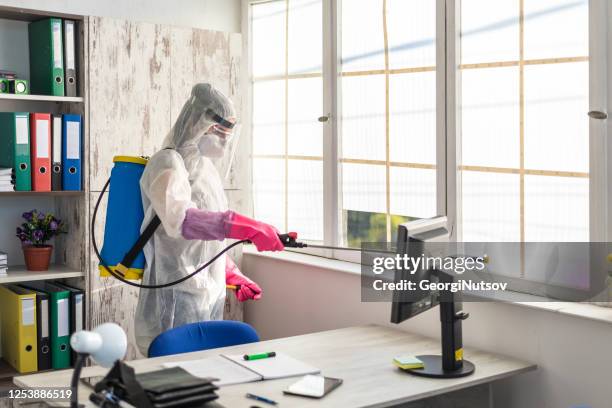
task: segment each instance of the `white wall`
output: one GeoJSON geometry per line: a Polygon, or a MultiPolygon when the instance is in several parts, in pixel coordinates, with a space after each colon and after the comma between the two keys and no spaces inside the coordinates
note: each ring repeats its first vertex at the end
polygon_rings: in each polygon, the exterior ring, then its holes
{"type": "MultiPolygon", "coordinates": [[[[576,317],[509,304],[485,303],[466,303],[463,308],[472,315],[464,324],[464,345],[519,358],[539,365],[538,371],[495,383],[494,388],[494,408],[571,408],[577,406],[593,408],[607,408],[611,406],[610,388],[612,360],[612,325],[576,317]]],[[[390,325],[390,305],[386,303],[362,303],[360,299],[360,279],[358,275],[312,267],[254,255],[244,254],[243,271],[262,286],[264,293],[263,300],[247,303],[244,320],[253,325],[263,339],[282,337],[367,323],[390,325]]],[[[436,308],[396,326],[400,329],[439,338],[439,312],[436,308]]]]}
{"type": "Polygon", "coordinates": [[[210,29],[229,32],[240,32],[241,17],[240,0],[1,0],[1,5],[74,14],[100,16],[131,20],[210,29]]]}

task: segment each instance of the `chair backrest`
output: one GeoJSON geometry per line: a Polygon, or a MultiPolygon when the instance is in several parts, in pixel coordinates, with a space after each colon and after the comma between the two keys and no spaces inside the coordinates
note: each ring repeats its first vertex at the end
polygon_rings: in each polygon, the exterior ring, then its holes
{"type": "Polygon", "coordinates": [[[210,321],[194,323],[181,326],[167,331],[157,336],[151,344],[148,351],[148,357],[156,357],[204,350],[216,348],[250,343],[259,341],[259,337],[253,327],[243,322],[222,320],[220,321],[210,321]]]}

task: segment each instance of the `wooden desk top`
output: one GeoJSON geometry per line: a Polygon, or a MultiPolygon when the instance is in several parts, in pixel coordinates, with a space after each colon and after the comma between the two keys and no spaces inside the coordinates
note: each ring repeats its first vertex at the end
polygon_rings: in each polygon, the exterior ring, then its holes
{"type": "MultiPolygon", "coordinates": [[[[381,326],[367,325],[321,332],[220,349],[149,359],[130,361],[130,365],[138,372],[154,371],[161,368],[160,363],[172,361],[192,360],[222,353],[252,353],[264,350],[283,352],[319,368],[324,375],[344,379],[343,385],[322,399],[312,399],[283,395],[282,390],[299,378],[293,378],[244,384],[222,387],[218,392],[220,396],[218,402],[225,407],[246,408],[256,405],[266,405],[243,397],[249,392],[275,400],[283,407],[384,407],[425,398],[505,378],[536,369],[536,365],[500,355],[465,348],[465,358],[476,364],[476,372],[471,376],[454,379],[431,379],[414,376],[401,371],[392,364],[393,357],[403,354],[440,354],[440,344],[437,340],[381,326]]],[[[56,372],[15,377],[15,385],[25,388],[44,387],[65,387],[69,385],[72,369],[56,372]]],[[[83,376],[103,376],[108,370],[100,367],[88,367],[83,370],[83,376]]],[[[86,402],[90,391],[82,385],[79,391],[80,400],[86,402]]]]}

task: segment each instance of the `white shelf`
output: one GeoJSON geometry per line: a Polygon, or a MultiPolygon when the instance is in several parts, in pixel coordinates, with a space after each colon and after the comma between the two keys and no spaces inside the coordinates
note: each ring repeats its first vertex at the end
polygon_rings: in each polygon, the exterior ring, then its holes
{"type": "Polygon", "coordinates": [[[32,101],[55,102],[83,102],[85,98],[81,97],[54,96],[48,95],[34,95],[26,94],[28,95],[18,94],[12,94],[0,93],[0,100],[17,100],[32,101]]]}
{"type": "Polygon", "coordinates": [[[25,266],[9,266],[8,268],[7,275],[0,275],[0,284],[14,283],[30,281],[43,280],[61,279],[65,278],[82,277],[85,275],[83,271],[78,271],[62,265],[51,265],[48,271],[43,271],[39,272],[26,270],[25,266]]]}

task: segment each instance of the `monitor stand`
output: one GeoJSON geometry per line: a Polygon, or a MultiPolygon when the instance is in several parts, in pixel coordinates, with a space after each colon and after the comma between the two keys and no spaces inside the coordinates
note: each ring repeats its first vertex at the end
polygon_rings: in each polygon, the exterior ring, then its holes
{"type": "MultiPolygon", "coordinates": [[[[462,321],[468,318],[469,314],[461,310],[461,302],[457,302],[455,298],[455,294],[449,291],[440,292],[440,305],[441,335],[442,355],[421,355],[415,356],[423,362],[425,367],[420,369],[410,369],[404,370],[415,375],[434,378],[454,378],[467,376],[473,374],[475,367],[473,363],[463,359],[462,328],[462,321]]],[[[440,282],[453,282],[453,277],[443,272],[437,271],[440,282]]]]}

